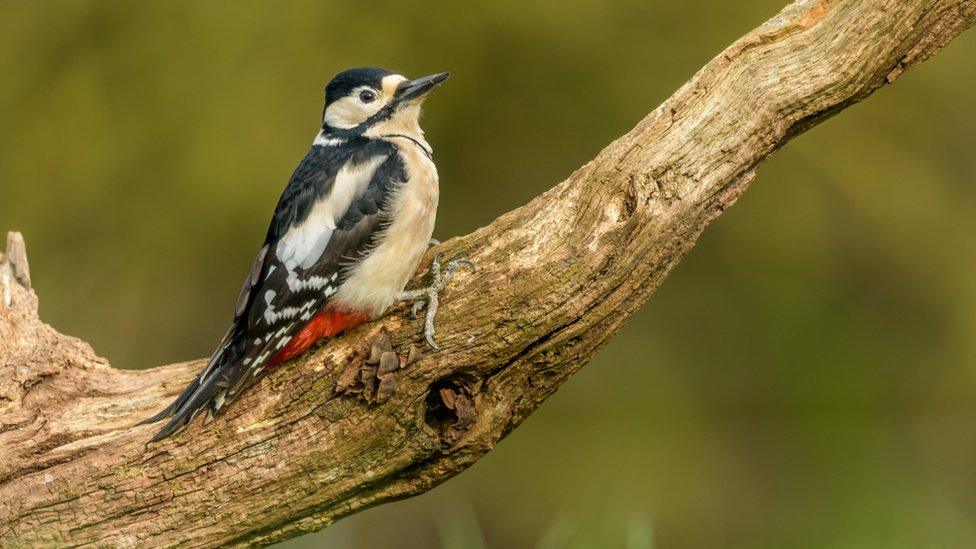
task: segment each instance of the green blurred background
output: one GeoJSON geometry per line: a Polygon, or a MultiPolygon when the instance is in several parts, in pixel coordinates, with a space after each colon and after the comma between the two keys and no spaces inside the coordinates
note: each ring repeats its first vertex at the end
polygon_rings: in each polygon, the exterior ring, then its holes
{"type": "MultiPolygon", "coordinates": [[[[889,88],[797,139],[763,166],[752,189],[709,229],[650,302],[597,357],[490,454],[464,474],[423,496],[363,512],[320,533],[289,542],[288,547],[384,548],[391,547],[976,547],[976,158],[976,32],[970,32],[889,88]]],[[[411,76],[452,69],[455,77],[429,101],[425,124],[443,178],[438,238],[474,230],[561,180],[651,110],[727,44],[778,11],[784,0],[615,2],[502,1],[483,5],[451,2],[4,2],[0,12],[0,226],[25,232],[43,318],[65,333],[81,337],[119,368],[138,368],[206,356],[221,334],[280,190],[317,131],[324,83],[337,71],[359,65],[389,66],[411,76]]]]}

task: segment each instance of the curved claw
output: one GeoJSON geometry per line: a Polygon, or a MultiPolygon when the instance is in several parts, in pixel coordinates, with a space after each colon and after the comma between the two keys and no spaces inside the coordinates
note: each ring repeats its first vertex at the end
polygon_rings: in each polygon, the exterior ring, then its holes
{"type": "Polygon", "coordinates": [[[433,246],[437,246],[441,244],[441,241],[435,238],[430,238],[428,242],[428,247],[433,246]]]}
{"type": "Polygon", "coordinates": [[[468,269],[471,271],[475,271],[476,267],[473,262],[466,258],[461,258],[450,261],[447,266],[446,274],[452,273],[459,268],[463,267],[468,269]]]}
{"type": "Polygon", "coordinates": [[[425,333],[425,338],[429,346],[435,350],[440,350],[441,348],[436,342],[434,339],[433,334],[429,333],[427,333],[426,335],[425,333]]]}
{"type": "Polygon", "coordinates": [[[411,313],[413,318],[418,318],[420,311],[427,305],[423,300],[419,300],[414,302],[411,308],[411,313]]]}

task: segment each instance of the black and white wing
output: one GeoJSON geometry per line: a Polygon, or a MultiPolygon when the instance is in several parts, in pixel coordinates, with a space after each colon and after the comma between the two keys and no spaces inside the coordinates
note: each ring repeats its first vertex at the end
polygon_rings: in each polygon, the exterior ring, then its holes
{"type": "Polygon", "coordinates": [[[171,405],[145,423],[173,416],[153,440],[160,440],[184,426],[203,409],[211,416],[236,397],[258,377],[272,358],[328,301],[345,279],[345,267],[367,254],[385,225],[392,196],[405,179],[405,167],[395,148],[387,142],[360,140],[329,147],[314,146],[295,171],[280,199],[263,245],[239,295],[231,327],[200,374],[171,405]]]}

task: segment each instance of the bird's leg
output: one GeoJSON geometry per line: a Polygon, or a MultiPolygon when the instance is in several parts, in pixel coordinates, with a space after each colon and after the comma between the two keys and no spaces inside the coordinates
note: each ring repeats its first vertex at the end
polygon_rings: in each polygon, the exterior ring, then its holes
{"type": "Polygon", "coordinates": [[[473,262],[465,258],[456,259],[448,262],[442,271],[441,256],[439,252],[434,258],[430,267],[430,271],[432,279],[430,285],[425,288],[401,292],[397,297],[397,301],[409,301],[413,302],[411,309],[412,315],[416,318],[424,307],[427,308],[425,319],[425,339],[432,349],[440,349],[434,338],[435,334],[434,318],[439,304],[439,293],[445,288],[459,268],[463,267],[474,270],[475,266],[473,262]]]}

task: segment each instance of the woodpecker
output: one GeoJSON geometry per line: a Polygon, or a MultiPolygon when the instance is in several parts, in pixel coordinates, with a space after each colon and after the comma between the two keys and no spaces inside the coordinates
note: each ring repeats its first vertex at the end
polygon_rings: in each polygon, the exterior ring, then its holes
{"type": "Polygon", "coordinates": [[[427,304],[425,329],[428,343],[435,348],[433,320],[438,294],[458,266],[474,266],[462,259],[450,262],[442,276],[439,255],[431,266],[434,282],[430,288],[403,292],[431,240],[439,194],[438,176],[430,147],[419,124],[421,105],[428,93],[448,78],[448,71],[412,80],[384,68],[355,68],[336,75],[326,87],[322,124],[311,148],[292,175],[279,200],[263,244],[238,296],[232,324],[202,371],[173,403],[143,424],[171,418],[152,440],[159,440],[186,426],[202,410],[209,420],[266,371],[304,352],[321,338],[328,338],[381,315],[398,299],[414,300],[414,315],[427,304]]]}

